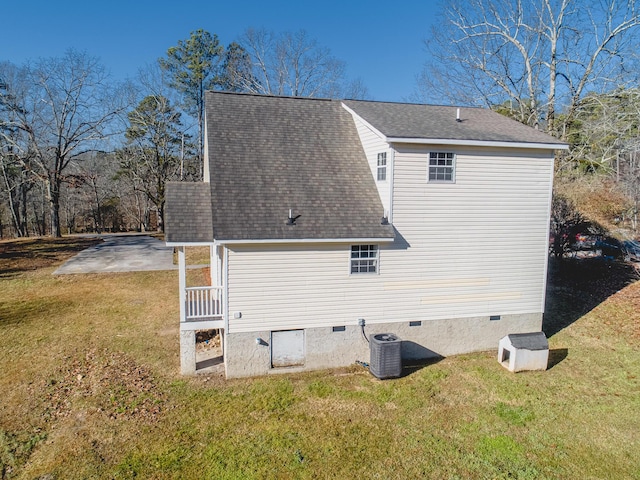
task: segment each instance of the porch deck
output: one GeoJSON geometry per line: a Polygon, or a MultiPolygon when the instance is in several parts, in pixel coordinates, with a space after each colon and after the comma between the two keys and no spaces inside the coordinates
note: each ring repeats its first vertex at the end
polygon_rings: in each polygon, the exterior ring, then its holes
{"type": "Polygon", "coordinates": [[[184,320],[181,321],[180,328],[182,330],[220,329],[224,327],[222,292],[222,287],[218,286],[202,286],[200,287],[189,287],[185,288],[185,311],[184,320]]]}

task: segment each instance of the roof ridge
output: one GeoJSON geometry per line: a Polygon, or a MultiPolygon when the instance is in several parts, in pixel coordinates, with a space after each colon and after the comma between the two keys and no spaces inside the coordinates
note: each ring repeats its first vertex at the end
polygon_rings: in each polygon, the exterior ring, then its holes
{"type": "Polygon", "coordinates": [[[491,110],[484,107],[479,106],[457,105],[432,104],[426,103],[409,102],[393,101],[365,100],[353,99],[344,99],[343,102],[357,102],[364,103],[387,104],[395,105],[414,106],[434,107],[455,108],[461,108],[481,110],[491,110]]]}
{"type": "Polygon", "coordinates": [[[330,102],[335,101],[340,99],[335,99],[320,97],[289,96],[285,95],[264,94],[252,92],[237,92],[229,91],[207,90],[206,93],[211,94],[231,95],[235,96],[258,97],[266,98],[283,99],[308,100],[330,102]]]}

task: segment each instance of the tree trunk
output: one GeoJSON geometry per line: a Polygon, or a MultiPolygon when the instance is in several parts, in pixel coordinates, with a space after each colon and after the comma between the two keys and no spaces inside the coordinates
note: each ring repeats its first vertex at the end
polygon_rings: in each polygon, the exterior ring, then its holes
{"type": "Polygon", "coordinates": [[[47,194],[47,198],[49,202],[50,218],[51,236],[58,237],[62,237],[60,221],[60,199],[61,179],[56,176],[53,181],[47,182],[48,191],[47,194]]]}
{"type": "Polygon", "coordinates": [[[158,213],[158,228],[157,230],[164,233],[164,202],[162,202],[158,207],[157,211],[158,213]]]}
{"type": "Polygon", "coordinates": [[[21,207],[21,213],[19,213],[21,235],[27,237],[29,236],[28,227],[28,190],[24,182],[21,186],[21,192],[22,199],[20,207],[21,207]]]}

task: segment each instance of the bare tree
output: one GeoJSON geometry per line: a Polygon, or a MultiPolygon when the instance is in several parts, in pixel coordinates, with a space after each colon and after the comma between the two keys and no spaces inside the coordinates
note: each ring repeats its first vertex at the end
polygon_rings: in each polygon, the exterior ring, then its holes
{"type": "Polygon", "coordinates": [[[13,65],[4,61],[0,66],[0,168],[1,180],[0,199],[7,207],[16,236],[22,237],[27,235],[27,194],[31,187],[28,176],[21,164],[27,163],[26,154],[21,148],[19,122],[17,122],[17,115],[19,109],[13,87],[18,81],[17,75],[18,69],[13,65]]]}
{"type": "Polygon", "coordinates": [[[572,201],[563,195],[554,192],[552,204],[550,223],[550,234],[552,238],[551,251],[556,258],[561,258],[568,250],[573,240],[572,233],[576,233],[576,228],[586,223],[585,219],[581,213],[576,209],[572,201]]]}
{"type": "Polygon", "coordinates": [[[240,41],[245,57],[236,54],[236,59],[241,58],[243,62],[235,62],[236,70],[241,70],[245,74],[236,76],[237,90],[263,94],[309,97],[324,97],[333,98],[342,97],[346,91],[352,96],[365,97],[367,93],[361,82],[349,84],[345,79],[345,63],[332,56],[329,49],[321,46],[303,30],[278,34],[267,30],[250,28],[245,32],[240,41]],[[247,68],[247,61],[251,62],[250,69],[247,68]]]}
{"type": "Polygon", "coordinates": [[[620,180],[620,161],[624,159],[622,155],[623,151],[633,151],[639,135],[638,127],[640,120],[640,92],[637,88],[627,89],[618,88],[610,92],[604,93],[590,93],[580,100],[576,106],[573,121],[568,124],[565,137],[571,143],[572,148],[567,160],[573,165],[579,167],[580,172],[597,172],[615,176],[614,180],[620,180]]]}
{"type": "Polygon", "coordinates": [[[34,64],[24,67],[24,75],[28,80],[20,94],[16,114],[18,127],[24,134],[22,149],[30,153],[30,164],[23,163],[23,167],[43,185],[44,194],[49,206],[51,235],[61,236],[60,209],[60,199],[66,171],[71,161],[83,153],[97,148],[104,139],[115,132],[110,129],[112,122],[126,107],[123,96],[114,90],[103,67],[96,58],[89,56],[85,53],[69,50],[63,57],[42,59],[34,64]]]}
{"type": "Polygon", "coordinates": [[[432,58],[419,78],[419,94],[423,99],[444,98],[453,103],[482,104],[488,106],[502,105],[521,121],[530,125],[540,125],[550,132],[565,136],[566,126],[573,120],[579,102],[588,92],[609,90],[636,76],[632,64],[640,42],[635,35],[640,25],[640,14],[635,0],[604,0],[583,4],[575,0],[447,0],[441,18],[426,44],[432,58]]]}

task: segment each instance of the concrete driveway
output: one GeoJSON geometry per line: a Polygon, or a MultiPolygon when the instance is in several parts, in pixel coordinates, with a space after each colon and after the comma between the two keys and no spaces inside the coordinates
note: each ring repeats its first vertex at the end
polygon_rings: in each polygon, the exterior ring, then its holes
{"type": "Polygon", "coordinates": [[[143,234],[134,234],[116,235],[109,234],[105,235],[96,235],[104,240],[102,243],[81,252],[67,261],[55,271],[53,275],[68,274],[141,271],[162,270],[172,270],[178,268],[173,263],[173,248],[165,246],[164,242],[143,234]]]}

